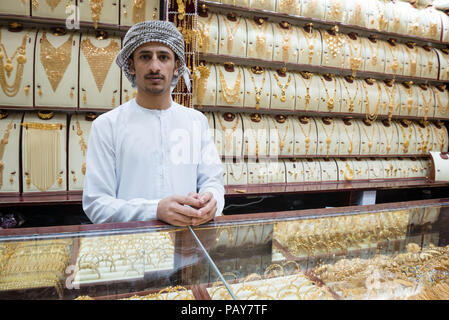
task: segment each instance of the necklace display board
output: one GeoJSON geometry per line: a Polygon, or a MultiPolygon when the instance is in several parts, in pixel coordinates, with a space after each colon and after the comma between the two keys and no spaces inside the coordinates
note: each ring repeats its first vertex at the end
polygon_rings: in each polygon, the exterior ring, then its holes
{"type": "Polygon", "coordinates": [[[150,20],[155,20],[159,19],[160,13],[160,0],[120,0],[120,25],[127,26],[131,26],[137,23],[150,20]]]}
{"type": "Polygon", "coordinates": [[[74,114],[70,117],[68,144],[69,142],[68,155],[68,191],[78,191],[83,189],[84,179],[86,171],[86,157],[88,146],[89,135],[93,120],[95,119],[95,115],[91,114],[74,114]]]}
{"type": "Polygon", "coordinates": [[[220,106],[229,106],[242,107],[244,104],[244,98],[245,88],[244,73],[243,68],[239,66],[235,66],[229,67],[221,65],[217,65],[216,68],[218,76],[217,79],[217,93],[218,95],[216,104],[220,106]]]}
{"type": "Polygon", "coordinates": [[[273,56],[274,39],[273,34],[273,24],[264,20],[263,18],[256,18],[252,19],[246,19],[247,29],[247,57],[250,58],[272,60],[273,56]]]}
{"type": "Polygon", "coordinates": [[[72,75],[77,75],[79,68],[78,64],[79,56],[79,45],[80,37],[79,33],[73,32],[50,32],[46,30],[40,30],[37,36],[35,62],[35,106],[70,108],[77,108],[78,104],[78,77],[72,75]]]}
{"type": "Polygon", "coordinates": [[[0,13],[18,15],[24,16],[28,16],[31,14],[30,9],[30,1],[32,0],[21,0],[19,1],[2,1],[0,4],[0,13]]]}
{"type": "Polygon", "coordinates": [[[358,119],[343,119],[343,121],[338,123],[341,128],[339,128],[340,136],[340,143],[339,154],[340,156],[349,155],[349,156],[356,155],[361,155],[361,135],[360,122],[363,122],[358,119]]]}
{"type": "Polygon", "coordinates": [[[401,105],[399,114],[402,116],[417,116],[418,110],[417,106],[417,102],[419,98],[419,94],[418,89],[416,85],[412,85],[408,83],[403,83],[398,86],[398,92],[400,96],[401,105]]]}
{"type": "Polygon", "coordinates": [[[399,137],[398,132],[397,123],[393,121],[382,121],[379,123],[380,135],[379,154],[389,155],[393,155],[400,154],[399,149],[399,137]]]}
{"type": "Polygon", "coordinates": [[[326,156],[326,157],[338,155],[339,153],[340,129],[339,123],[343,120],[336,118],[321,118],[316,121],[318,133],[318,146],[317,155],[326,156]]]}
{"type": "Polygon", "coordinates": [[[285,165],[283,161],[271,160],[270,160],[266,162],[267,168],[267,183],[272,185],[281,184],[285,184],[286,180],[286,170],[285,165]]]}
{"type": "Polygon", "coordinates": [[[22,126],[22,169],[23,193],[33,193],[44,192],[67,191],[66,177],[67,123],[67,115],[63,113],[45,112],[26,112],[23,119],[22,126]]]}
{"type": "Polygon", "coordinates": [[[5,194],[19,194],[20,190],[20,167],[19,153],[20,147],[20,125],[23,117],[23,113],[19,112],[0,110],[0,193],[5,194]]]}
{"type": "Polygon", "coordinates": [[[325,158],[323,159],[319,159],[320,163],[321,171],[321,181],[324,182],[333,182],[338,181],[338,169],[337,164],[334,158],[325,158]]]}
{"type": "Polygon", "coordinates": [[[267,116],[255,113],[257,114],[241,114],[244,129],[243,134],[244,138],[243,149],[243,155],[249,158],[253,159],[257,159],[269,156],[270,133],[268,120],[267,116]]]}
{"type": "Polygon", "coordinates": [[[323,47],[322,34],[319,29],[314,29],[310,26],[303,28],[297,28],[299,43],[299,51],[298,64],[306,64],[319,66],[322,62],[323,47]]]}
{"type": "Polygon", "coordinates": [[[330,75],[319,75],[321,96],[321,100],[317,111],[328,112],[340,112],[341,108],[341,84],[338,78],[334,76],[330,75]],[[324,91],[324,95],[322,94],[324,91]]]}
{"type": "Polygon", "coordinates": [[[206,64],[201,64],[196,67],[194,71],[193,76],[194,81],[193,86],[194,95],[193,98],[194,104],[200,106],[204,105],[208,105],[212,106],[216,105],[217,93],[217,78],[216,65],[208,63],[206,64]]]}
{"type": "Polygon", "coordinates": [[[356,113],[360,114],[363,113],[363,87],[362,80],[351,77],[345,77],[340,79],[341,87],[341,107],[340,111],[343,113],[356,113]]]}
{"type": "Polygon", "coordinates": [[[303,16],[320,19],[325,19],[326,8],[326,4],[327,0],[302,0],[301,3],[302,4],[301,9],[301,15],[303,16]]]}
{"type": "Polygon", "coordinates": [[[363,56],[365,60],[364,69],[362,70],[371,72],[384,73],[386,64],[386,53],[385,48],[386,42],[384,41],[378,40],[373,37],[369,38],[364,37],[360,37],[362,42],[363,50],[363,56]]]}
{"type": "MultiPolygon", "coordinates": [[[[421,59],[421,74],[417,73],[417,75],[423,78],[434,79],[438,79],[438,67],[439,63],[438,56],[435,49],[428,47],[422,48],[424,47],[418,47],[419,56],[421,59]]],[[[408,46],[403,46],[406,48],[408,46]]]]}
{"type": "Polygon", "coordinates": [[[270,74],[270,70],[260,67],[247,67],[243,69],[244,74],[245,92],[244,102],[243,107],[248,108],[255,108],[256,110],[263,109],[270,109],[271,103],[271,91],[272,86],[270,74]]]}
{"type": "Polygon", "coordinates": [[[114,61],[121,47],[121,40],[117,37],[105,37],[102,35],[95,36],[91,34],[82,34],[80,45],[80,70],[79,74],[80,80],[80,109],[112,109],[120,104],[120,69],[115,65],[114,61]]]}
{"type": "Polygon", "coordinates": [[[33,107],[33,68],[34,46],[37,31],[29,29],[23,30],[18,29],[0,28],[0,100],[2,105],[13,106],[33,107]]]}
{"type": "Polygon", "coordinates": [[[242,118],[240,114],[236,113],[228,113],[214,112],[215,124],[215,142],[218,152],[220,156],[233,157],[242,157],[243,153],[242,153],[244,144],[243,129],[244,128],[242,118]]]}
{"type": "Polygon", "coordinates": [[[317,121],[320,121],[320,118],[316,119],[312,117],[293,117],[292,119],[294,130],[295,137],[294,150],[294,155],[302,155],[306,156],[311,155],[316,155],[318,147],[318,138],[317,121]]]}
{"type": "Polygon", "coordinates": [[[219,24],[219,20],[218,15],[214,13],[208,12],[204,10],[198,14],[198,25],[197,48],[198,52],[203,53],[209,53],[218,54],[219,42],[219,31],[220,29],[219,24]]]}
{"type": "Polygon", "coordinates": [[[273,23],[273,54],[272,61],[279,61],[293,63],[298,63],[298,59],[301,48],[300,43],[300,38],[299,33],[302,31],[296,26],[292,25],[286,21],[284,21],[277,23],[273,23]]]}
{"type": "Polygon", "coordinates": [[[449,51],[445,50],[441,50],[435,49],[436,52],[438,56],[439,62],[439,79],[442,80],[449,80],[449,51]]]}
{"type": "Polygon", "coordinates": [[[296,15],[301,15],[301,1],[285,0],[280,0],[278,1],[271,1],[276,4],[275,5],[275,10],[272,10],[281,13],[291,14],[296,15]]]}
{"type": "Polygon", "coordinates": [[[425,85],[419,85],[421,86],[417,86],[418,96],[418,107],[417,116],[426,120],[430,117],[434,117],[435,115],[436,103],[433,90],[429,87],[425,85]]]}
{"type": "Polygon", "coordinates": [[[246,21],[243,17],[235,16],[237,15],[228,14],[227,16],[219,15],[218,24],[220,28],[219,33],[219,42],[218,53],[222,55],[228,55],[242,57],[247,57],[247,45],[248,41],[246,21]]]}
{"type": "MultiPolygon", "coordinates": [[[[31,15],[34,17],[44,18],[61,19],[66,20],[70,14],[70,10],[67,14],[67,8],[77,5],[75,0],[31,0],[32,4],[31,9],[31,15]]],[[[15,2],[20,2],[19,0],[15,2]]]]}
{"type": "Polygon", "coordinates": [[[99,24],[119,25],[119,1],[115,0],[79,0],[78,5],[80,14],[80,18],[81,22],[88,22],[93,23],[94,28],[97,29],[99,24]]]}
{"type": "MultiPolygon", "coordinates": [[[[385,60],[386,64],[385,69],[385,73],[389,74],[398,75],[404,75],[404,63],[405,59],[403,51],[403,45],[398,43],[392,42],[386,42],[384,47],[385,49],[385,60]]],[[[410,74],[405,74],[408,75],[410,74]]]]}
{"type": "Polygon", "coordinates": [[[296,86],[294,74],[290,72],[286,72],[282,70],[269,70],[271,87],[271,109],[278,110],[295,110],[296,95],[295,86],[296,86]]]}
{"type": "Polygon", "coordinates": [[[316,111],[320,110],[321,99],[322,89],[322,84],[321,80],[320,75],[307,72],[301,72],[300,74],[294,73],[295,77],[296,91],[296,110],[312,111],[316,111]]]}
{"type": "Polygon", "coordinates": [[[301,160],[294,159],[290,159],[288,160],[284,160],[283,159],[286,170],[286,183],[289,184],[301,183],[304,182],[304,168],[301,160]]]}
{"type": "Polygon", "coordinates": [[[436,105],[435,112],[435,117],[440,117],[447,118],[449,114],[449,91],[445,85],[440,85],[442,86],[430,86],[430,89],[433,90],[436,102],[435,105],[436,105]]]}
{"type": "Polygon", "coordinates": [[[238,186],[241,185],[247,185],[248,183],[248,170],[247,163],[244,161],[241,161],[237,162],[228,162],[226,163],[228,176],[228,185],[238,186]]]}
{"type": "Polygon", "coordinates": [[[320,160],[318,159],[301,159],[302,164],[304,169],[304,182],[321,182],[321,169],[320,160]]]}
{"type": "Polygon", "coordinates": [[[321,65],[324,66],[339,68],[342,66],[348,67],[347,66],[346,58],[344,53],[347,42],[347,38],[343,33],[328,30],[326,31],[323,30],[321,33],[323,41],[322,42],[322,58],[321,65]]]}
{"type": "Polygon", "coordinates": [[[267,163],[264,161],[257,161],[259,162],[252,161],[248,161],[247,163],[248,177],[248,183],[249,185],[253,184],[257,185],[262,184],[267,184],[268,182],[268,170],[267,163]]]}
{"type": "Polygon", "coordinates": [[[291,117],[280,115],[269,117],[268,119],[270,135],[269,152],[270,157],[285,156],[292,156],[294,153],[294,145],[295,139],[294,122],[291,117]]]}

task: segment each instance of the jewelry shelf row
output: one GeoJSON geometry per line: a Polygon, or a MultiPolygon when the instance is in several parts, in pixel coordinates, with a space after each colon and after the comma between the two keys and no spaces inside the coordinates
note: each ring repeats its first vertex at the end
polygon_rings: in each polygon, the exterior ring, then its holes
{"type": "Polygon", "coordinates": [[[309,17],[293,15],[265,10],[232,5],[202,0],[198,0],[198,7],[205,5],[211,12],[218,13],[226,13],[235,12],[242,16],[250,18],[259,17],[269,17],[271,21],[279,22],[286,21],[295,25],[303,26],[312,23],[314,27],[328,30],[336,26],[337,26],[340,32],[347,34],[353,32],[357,33],[361,36],[369,37],[373,35],[379,39],[386,40],[393,38],[402,43],[413,42],[420,46],[430,46],[441,49],[448,48],[449,43],[441,41],[414,36],[365,28],[360,26],[347,24],[336,21],[328,21],[309,17]]]}
{"type": "MultiPolygon", "coordinates": [[[[194,105],[194,108],[200,111],[207,112],[220,112],[243,113],[249,113],[251,114],[256,113],[260,114],[281,115],[321,117],[349,118],[358,118],[362,119],[366,118],[366,113],[356,113],[334,112],[309,111],[301,110],[270,109],[263,108],[255,109],[257,108],[221,106],[203,105],[194,105]]],[[[423,120],[423,117],[402,115],[392,115],[390,119],[395,119],[400,120],[404,119],[409,120],[417,120],[415,121],[423,120]]],[[[432,120],[449,121],[449,118],[435,117],[427,117],[427,120],[432,120]]],[[[377,117],[378,120],[388,119],[388,115],[379,114],[377,117]]],[[[97,112],[97,111],[88,110],[88,111],[97,112]]]]}
{"type": "MultiPolygon", "coordinates": [[[[394,189],[426,188],[449,187],[449,182],[434,182],[423,178],[421,179],[408,179],[389,181],[364,181],[342,182],[331,182],[303,183],[294,185],[290,184],[266,185],[245,185],[235,186],[231,185],[225,186],[225,198],[248,196],[273,195],[320,192],[358,191],[371,190],[394,189]]],[[[68,194],[64,193],[43,195],[0,195],[0,207],[25,206],[34,206],[38,205],[43,206],[59,204],[70,205],[80,205],[82,202],[82,190],[68,194]]]]}
{"type": "MultiPolygon", "coordinates": [[[[281,69],[285,67],[288,71],[295,71],[300,72],[304,71],[322,74],[332,74],[344,77],[353,75],[353,71],[350,69],[337,68],[329,66],[319,66],[307,64],[287,63],[280,61],[271,61],[262,59],[238,57],[234,56],[208,53],[198,53],[198,61],[205,61],[215,63],[231,62],[240,66],[254,67],[258,66],[264,68],[281,69]]],[[[414,77],[367,71],[357,71],[356,78],[360,78],[365,79],[370,78],[378,80],[390,80],[394,79],[397,82],[406,82],[411,81],[416,84],[428,84],[436,86],[449,83],[447,80],[439,80],[428,78],[414,77]]]]}

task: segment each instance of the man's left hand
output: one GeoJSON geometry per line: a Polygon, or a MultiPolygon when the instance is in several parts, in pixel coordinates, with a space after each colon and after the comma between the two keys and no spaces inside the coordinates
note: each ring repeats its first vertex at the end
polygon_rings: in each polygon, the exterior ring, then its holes
{"type": "Polygon", "coordinates": [[[201,206],[198,208],[201,212],[201,216],[197,218],[192,218],[192,225],[199,225],[207,222],[213,219],[217,210],[217,202],[212,193],[210,192],[205,192],[200,194],[192,192],[187,195],[196,198],[194,199],[199,199],[201,206]]]}

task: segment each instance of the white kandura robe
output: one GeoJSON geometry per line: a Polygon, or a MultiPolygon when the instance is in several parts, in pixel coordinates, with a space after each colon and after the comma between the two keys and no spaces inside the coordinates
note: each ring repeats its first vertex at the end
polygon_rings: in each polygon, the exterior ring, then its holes
{"type": "Polygon", "coordinates": [[[211,192],[217,202],[216,216],[221,215],[224,205],[223,169],[217,150],[210,133],[207,118],[199,111],[184,107],[172,101],[171,107],[165,110],[152,110],[141,107],[133,99],[118,107],[101,115],[93,121],[88,141],[88,149],[86,159],[86,172],[83,193],[83,210],[94,224],[112,222],[141,221],[157,219],[156,212],[159,200],[172,195],[186,195],[190,192],[211,192]]]}

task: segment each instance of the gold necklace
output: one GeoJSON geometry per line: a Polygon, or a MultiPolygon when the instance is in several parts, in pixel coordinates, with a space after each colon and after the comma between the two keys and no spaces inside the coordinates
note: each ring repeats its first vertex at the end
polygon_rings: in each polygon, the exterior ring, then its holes
{"type": "Polygon", "coordinates": [[[424,108],[424,114],[425,112],[424,118],[425,122],[427,120],[428,114],[429,109],[432,98],[432,95],[431,90],[428,89],[427,91],[431,93],[427,95],[430,97],[426,100],[425,96],[424,95],[424,91],[422,88],[421,93],[421,95],[423,100],[424,108]]]}
{"type": "Polygon", "coordinates": [[[366,100],[365,105],[366,115],[366,119],[371,122],[374,122],[377,118],[380,105],[381,93],[381,88],[377,80],[376,82],[378,89],[378,97],[376,105],[376,107],[373,114],[370,111],[370,102],[368,94],[367,86],[366,82],[362,82],[364,89],[366,100]]]}
{"type": "Polygon", "coordinates": [[[264,85],[266,77],[266,73],[265,69],[262,69],[263,78],[262,79],[262,83],[260,87],[258,89],[257,87],[253,73],[254,72],[251,68],[250,75],[250,77],[253,84],[255,95],[256,109],[257,111],[260,107],[261,98],[262,92],[264,85]]]}
{"type": "Polygon", "coordinates": [[[72,46],[73,34],[70,35],[66,42],[57,48],[54,47],[49,41],[46,36],[47,32],[45,30],[42,36],[41,43],[40,60],[43,66],[48,78],[54,92],[56,92],[57,88],[65,73],[71,61],[72,50],[72,46]]]}
{"type": "Polygon", "coordinates": [[[444,116],[447,115],[447,114],[449,110],[449,90],[447,90],[447,99],[446,106],[443,107],[443,104],[442,104],[439,90],[436,88],[434,88],[435,95],[437,99],[437,107],[439,111],[440,115],[444,116]]]}
{"type": "Polygon", "coordinates": [[[436,127],[440,142],[440,150],[442,153],[445,148],[447,136],[447,132],[445,132],[446,130],[445,131],[442,123],[440,130],[439,128],[435,126],[435,129],[436,127]]]}
{"type": "Polygon", "coordinates": [[[214,15],[210,14],[208,19],[204,22],[200,20],[198,20],[199,29],[197,40],[198,38],[198,43],[199,51],[203,53],[207,53],[209,47],[210,41],[210,28],[213,17],[213,16],[214,15]]]}
{"type": "Polygon", "coordinates": [[[239,117],[237,116],[235,116],[235,122],[231,130],[225,126],[220,118],[224,115],[220,115],[217,117],[222,130],[225,134],[226,139],[225,144],[226,153],[228,153],[231,151],[232,139],[234,132],[236,129],[239,123],[239,117]],[[230,130],[230,134],[229,132],[230,130]]]}
{"type": "Polygon", "coordinates": [[[302,125],[303,123],[299,122],[301,123],[298,125],[302,132],[305,138],[304,140],[305,144],[305,155],[307,155],[309,151],[310,143],[310,137],[312,126],[311,120],[307,119],[309,125],[307,135],[302,125]]]}
{"type": "Polygon", "coordinates": [[[273,75],[276,81],[278,86],[281,90],[281,95],[280,100],[281,102],[285,102],[287,100],[286,95],[286,91],[291,81],[291,74],[288,75],[288,79],[285,85],[282,85],[279,78],[276,73],[273,73],[273,75]]]}
{"type": "Polygon", "coordinates": [[[376,66],[377,64],[377,62],[378,56],[377,56],[379,48],[379,42],[377,41],[375,42],[376,46],[376,49],[374,54],[373,51],[373,45],[371,40],[369,39],[368,38],[368,42],[372,56],[372,58],[371,62],[372,66],[376,66]]]}
{"type": "Polygon", "coordinates": [[[306,41],[308,50],[309,50],[308,55],[308,63],[311,64],[312,62],[313,57],[314,53],[314,44],[317,34],[311,28],[310,32],[304,31],[306,30],[301,30],[301,31],[303,34],[306,41]]]}
{"type": "MultiPolygon", "coordinates": [[[[306,169],[305,172],[307,172],[307,176],[308,180],[306,181],[310,181],[313,176],[314,178],[315,173],[318,174],[320,173],[320,170],[317,168],[316,168],[319,163],[318,161],[314,161],[312,158],[312,161],[309,161],[313,163],[313,170],[309,164],[309,162],[306,158],[303,162],[307,167],[308,171],[306,169]]],[[[305,174],[304,177],[305,179],[305,174]]],[[[312,179],[315,180],[317,179],[312,179]]]]}
{"type": "Polygon", "coordinates": [[[352,168],[350,167],[348,162],[346,160],[345,165],[344,176],[345,180],[349,181],[353,180],[354,176],[354,172],[352,168]]]}
{"type": "Polygon", "coordinates": [[[359,85],[357,81],[355,82],[356,86],[356,91],[353,97],[352,98],[348,87],[344,80],[342,80],[342,82],[347,93],[349,101],[349,106],[348,110],[349,112],[353,112],[354,111],[355,103],[355,99],[358,97],[359,85]]]}
{"type": "Polygon", "coordinates": [[[280,152],[281,154],[285,145],[285,142],[289,127],[289,124],[288,119],[285,119],[285,120],[287,123],[284,133],[284,134],[282,138],[281,137],[280,131],[276,123],[277,122],[276,119],[272,118],[274,125],[278,135],[279,140],[280,152]]]}
{"type": "MultiPolygon", "coordinates": [[[[310,75],[308,78],[304,78],[304,76],[301,77],[301,78],[303,82],[306,89],[305,102],[305,111],[308,111],[310,105],[310,101],[311,97],[310,94],[310,90],[311,80],[310,83],[306,83],[305,79],[310,80],[308,79],[312,79],[310,75]]],[[[300,96],[299,98],[301,98],[300,96]]]]}
{"type": "Polygon", "coordinates": [[[385,125],[381,126],[385,137],[386,144],[386,148],[387,154],[389,154],[391,150],[391,145],[395,135],[394,136],[394,131],[395,131],[392,125],[392,123],[390,123],[391,132],[391,136],[389,139],[388,135],[387,130],[385,125]]]}
{"type": "Polygon", "coordinates": [[[145,7],[146,5],[145,0],[134,0],[133,11],[133,22],[136,23],[142,22],[145,21],[145,7]]]}
{"type": "Polygon", "coordinates": [[[103,9],[104,4],[104,0],[89,0],[92,18],[94,24],[94,28],[97,29],[98,27],[98,23],[100,19],[102,9],[103,9]]]}
{"type": "Polygon", "coordinates": [[[354,57],[354,51],[356,50],[353,45],[351,40],[348,40],[348,42],[350,50],[350,65],[352,72],[352,76],[355,77],[357,72],[361,65],[362,61],[361,54],[362,56],[362,44],[361,42],[362,40],[360,36],[358,39],[359,48],[359,52],[357,57],[354,57]]]}
{"type": "Polygon", "coordinates": [[[101,92],[106,78],[114,59],[120,50],[119,44],[113,39],[106,47],[97,47],[93,45],[89,37],[88,37],[81,42],[81,48],[93,74],[99,92],[101,92]]]}
{"type": "Polygon", "coordinates": [[[391,45],[388,41],[389,47],[390,45],[391,57],[393,57],[393,61],[390,66],[390,67],[393,72],[393,74],[396,74],[399,67],[399,64],[397,58],[397,49],[396,45],[391,45]]]}
{"type": "MultiPolygon", "coordinates": [[[[371,136],[370,133],[369,135],[365,127],[367,126],[364,122],[361,126],[365,135],[368,140],[369,155],[370,153],[371,155],[371,150],[373,146],[373,140],[374,136],[373,133],[375,132],[371,132],[371,136]]],[[[371,127],[371,131],[375,131],[373,122],[370,127],[371,127]]]]}
{"type": "MultiPolygon", "coordinates": [[[[399,126],[401,130],[403,137],[404,140],[403,145],[403,153],[408,153],[408,152],[410,141],[412,134],[413,129],[412,128],[410,125],[410,122],[408,122],[407,126],[409,130],[409,134],[407,138],[407,132],[406,134],[405,129],[402,123],[399,126]]],[[[404,119],[403,121],[405,121],[404,119]]]]}
{"type": "Polygon", "coordinates": [[[241,171],[238,177],[237,178],[235,174],[234,173],[234,166],[235,165],[231,164],[232,172],[230,174],[234,180],[234,181],[238,182],[242,178],[244,171],[245,167],[243,163],[241,166],[241,171]]]}
{"type": "Polygon", "coordinates": [[[233,27],[230,27],[229,25],[229,21],[224,16],[224,21],[225,27],[227,31],[227,47],[228,53],[232,52],[234,38],[236,31],[238,28],[242,19],[240,18],[239,17],[233,27]]]}
{"type": "Polygon", "coordinates": [[[241,70],[239,66],[238,71],[237,78],[234,85],[231,89],[227,86],[226,80],[224,79],[224,75],[220,67],[218,68],[219,72],[220,81],[221,89],[221,93],[223,97],[228,104],[234,104],[238,99],[240,102],[239,92],[240,94],[241,73],[241,70]]]}
{"type": "MultiPolygon", "coordinates": [[[[333,59],[335,59],[338,55],[345,42],[345,38],[344,38],[343,34],[336,32],[336,34],[335,35],[329,34],[330,33],[326,31],[322,33],[324,37],[329,50],[330,55],[331,54],[333,59]]],[[[329,55],[326,55],[325,59],[325,63],[328,64],[329,60],[329,55]]]]}
{"type": "Polygon", "coordinates": [[[29,187],[31,183],[41,191],[45,191],[52,187],[56,181],[61,187],[63,180],[61,176],[63,172],[60,168],[60,157],[61,153],[60,142],[60,132],[65,125],[58,123],[51,124],[31,122],[23,122],[22,125],[25,129],[24,137],[26,149],[26,167],[25,169],[26,183],[29,187]]]}
{"type": "MultiPolygon", "coordinates": [[[[82,129],[81,128],[79,121],[77,119],[76,124],[76,132],[79,137],[79,144],[84,158],[85,156],[86,158],[87,146],[87,145],[84,138],[82,129]]],[[[85,175],[86,167],[86,163],[85,161],[82,165],[82,167],[81,171],[83,175],[85,175]]]]}
{"type": "Polygon", "coordinates": [[[26,54],[26,43],[28,39],[29,34],[24,35],[22,40],[22,44],[17,48],[11,57],[8,57],[4,44],[1,41],[1,31],[0,34],[0,43],[1,47],[0,54],[0,83],[3,90],[6,96],[11,97],[15,96],[18,92],[20,88],[23,75],[24,66],[27,61],[26,54]],[[15,78],[13,84],[11,85],[7,83],[7,77],[9,77],[11,73],[14,69],[12,62],[15,57],[18,52],[17,60],[17,69],[15,78]],[[4,64],[3,58],[6,58],[6,64],[4,64]],[[6,76],[4,75],[6,70],[6,76]]]}
{"type": "Polygon", "coordinates": [[[353,140],[355,132],[355,126],[349,124],[348,126],[346,123],[343,123],[343,126],[347,137],[349,141],[349,144],[347,150],[349,155],[350,154],[351,156],[353,149],[353,140]],[[352,131],[350,135],[349,133],[347,127],[350,126],[352,127],[352,131]]]}
{"type": "Polygon", "coordinates": [[[199,72],[200,76],[198,77],[197,71],[193,73],[194,83],[193,81],[194,89],[194,94],[197,98],[197,101],[198,105],[202,105],[205,95],[207,91],[207,82],[211,72],[209,68],[205,65],[200,65],[195,69],[199,72]]]}
{"type": "Polygon", "coordinates": [[[406,88],[408,96],[407,105],[408,116],[411,112],[412,111],[413,103],[413,99],[412,95],[413,91],[413,86],[411,85],[407,88],[406,88]]]}
{"type": "Polygon", "coordinates": [[[326,137],[326,156],[328,156],[330,147],[332,141],[332,137],[335,127],[335,122],[333,119],[329,119],[330,122],[332,122],[332,127],[329,133],[330,134],[328,134],[323,121],[321,121],[321,125],[323,129],[323,131],[326,137]]]}
{"type": "Polygon", "coordinates": [[[288,24],[288,28],[285,29],[279,25],[277,25],[277,27],[282,36],[282,41],[283,39],[282,46],[282,61],[285,62],[289,61],[290,45],[289,39],[293,36],[292,35],[294,29],[289,25],[288,24]]]}
{"type": "MultiPolygon", "coordinates": [[[[259,151],[259,147],[258,134],[256,132],[252,123],[253,121],[251,117],[250,116],[249,122],[251,129],[252,132],[255,140],[256,146],[256,159],[258,159],[259,151]]],[[[262,119],[258,116],[259,121],[262,121],[262,119]]],[[[264,129],[263,122],[262,124],[262,129],[264,129]]]]}
{"type": "Polygon", "coordinates": [[[332,111],[334,107],[336,98],[337,84],[336,78],[334,77],[332,78],[334,83],[334,88],[333,97],[330,97],[326,84],[322,76],[320,75],[319,77],[322,83],[326,93],[327,99],[327,107],[329,111],[332,111]]]}
{"type": "Polygon", "coordinates": [[[266,49],[266,36],[267,30],[269,23],[263,23],[259,24],[252,20],[249,20],[253,28],[256,32],[256,50],[258,57],[259,58],[263,58],[265,57],[266,49]]]}
{"type": "Polygon", "coordinates": [[[419,125],[417,126],[420,136],[422,143],[422,145],[421,150],[423,154],[425,154],[429,148],[430,136],[431,134],[430,127],[425,121],[423,125],[424,125],[426,133],[426,137],[424,139],[423,129],[419,125]]]}
{"type": "Polygon", "coordinates": [[[330,10],[329,11],[327,20],[337,21],[341,21],[342,19],[342,15],[344,12],[343,8],[342,7],[343,2],[339,0],[331,0],[330,10]]]}
{"type": "Polygon", "coordinates": [[[46,0],[47,3],[50,7],[52,12],[53,10],[54,12],[54,9],[58,6],[61,1],[62,0],[46,0]]]}
{"type": "Polygon", "coordinates": [[[0,189],[3,185],[3,172],[5,165],[3,159],[6,147],[9,141],[9,138],[10,132],[13,126],[13,121],[10,121],[10,122],[7,126],[2,139],[0,141],[0,189]]]}
{"type": "Polygon", "coordinates": [[[404,45],[405,49],[406,49],[408,58],[410,62],[410,76],[415,76],[416,72],[417,62],[418,52],[416,47],[413,47],[413,49],[410,49],[407,45],[404,45]],[[412,54],[411,51],[412,50],[415,52],[414,57],[411,57],[412,54]]]}
{"type": "Polygon", "coordinates": [[[396,87],[393,83],[392,85],[393,89],[389,89],[387,85],[385,84],[384,83],[384,87],[387,93],[389,98],[388,117],[388,121],[391,121],[394,108],[394,101],[395,97],[396,87]]]}

